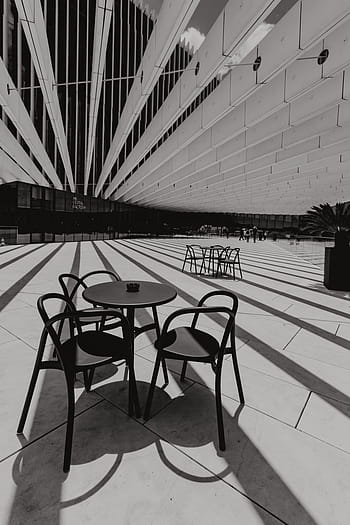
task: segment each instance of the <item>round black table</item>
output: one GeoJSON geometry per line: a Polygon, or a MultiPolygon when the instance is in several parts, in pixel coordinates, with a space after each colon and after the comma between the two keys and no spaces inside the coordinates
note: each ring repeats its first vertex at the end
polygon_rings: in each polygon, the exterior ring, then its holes
{"type": "Polygon", "coordinates": [[[130,292],[126,289],[128,284],[136,281],[118,281],[116,282],[108,282],[94,285],[84,290],[83,295],[84,299],[91,303],[107,307],[119,307],[127,309],[127,317],[134,334],[135,330],[134,316],[136,308],[143,308],[152,307],[155,322],[140,328],[136,333],[137,334],[155,327],[158,337],[160,334],[159,324],[156,310],[156,306],[167,303],[174,299],[177,294],[176,289],[168,285],[147,281],[138,281],[139,286],[139,290],[130,292]]]}
{"type": "MultiPolygon", "coordinates": [[[[160,328],[156,306],[171,302],[177,295],[176,289],[168,285],[149,281],[138,281],[140,289],[136,292],[127,291],[127,285],[133,281],[116,281],[98,284],[91,286],[84,290],[83,295],[84,299],[95,305],[100,305],[104,307],[126,308],[127,312],[127,317],[134,337],[132,343],[132,352],[134,352],[134,338],[141,333],[147,330],[155,329],[158,337],[160,336],[160,328]],[[143,326],[139,328],[135,328],[135,308],[146,308],[151,306],[153,314],[154,322],[143,326]]],[[[165,363],[163,363],[163,367],[165,382],[168,383],[168,380],[165,363]]]]}

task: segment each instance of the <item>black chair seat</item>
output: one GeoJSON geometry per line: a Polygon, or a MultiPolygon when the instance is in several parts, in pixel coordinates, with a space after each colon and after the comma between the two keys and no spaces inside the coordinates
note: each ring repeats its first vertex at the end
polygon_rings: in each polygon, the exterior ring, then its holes
{"type": "Polygon", "coordinates": [[[125,359],[127,351],[127,345],[123,339],[117,336],[107,333],[93,330],[89,330],[63,343],[61,349],[63,355],[67,356],[67,359],[71,355],[74,360],[74,366],[80,369],[85,368],[89,368],[93,366],[101,366],[105,361],[105,364],[118,360],[125,359]]]}
{"type": "MultiPolygon", "coordinates": [[[[93,308],[87,308],[80,311],[87,312],[96,312],[96,316],[92,316],[90,317],[86,320],[81,320],[81,324],[87,325],[85,324],[100,323],[101,321],[101,315],[102,314],[98,313],[98,310],[103,308],[100,307],[97,307],[93,308]]],[[[107,321],[113,319],[113,315],[109,315],[105,316],[105,321],[107,321]]]]}
{"type": "Polygon", "coordinates": [[[212,336],[198,329],[187,327],[179,327],[168,332],[160,337],[155,344],[156,348],[163,351],[164,357],[181,360],[202,361],[212,361],[214,357],[218,354],[220,346],[217,340],[212,336]]]}

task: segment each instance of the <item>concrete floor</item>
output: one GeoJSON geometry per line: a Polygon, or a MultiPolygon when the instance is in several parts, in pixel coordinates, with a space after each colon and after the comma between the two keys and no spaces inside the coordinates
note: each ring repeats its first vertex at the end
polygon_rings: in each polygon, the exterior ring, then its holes
{"type": "MultiPolygon", "coordinates": [[[[281,245],[269,241],[253,244],[230,239],[230,244],[241,246],[244,279],[235,281],[225,278],[198,277],[180,271],[187,241],[183,239],[148,239],[2,247],[0,254],[0,410],[1,422],[0,445],[0,524],[74,525],[79,524],[185,525],[194,524],[249,525],[306,524],[349,525],[350,518],[350,293],[330,292],[323,287],[320,269],[285,250],[281,245]],[[43,293],[59,291],[57,276],[66,270],[81,274],[102,267],[113,268],[125,279],[158,281],[175,285],[178,291],[176,300],[159,308],[161,321],[176,308],[194,304],[207,291],[223,288],[235,291],[239,299],[237,341],[246,405],[240,408],[229,357],[224,363],[223,386],[227,448],[223,453],[218,450],[212,373],[209,366],[189,365],[186,383],[180,383],[178,363],[169,361],[170,385],[163,390],[161,373],[153,405],[153,416],[147,423],[127,417],[127,395],[123,365],[109,365],[96,374],[92,393],[86,393],[78,380],[76,387],[76,416],[72,466],[69,476],[62,473],[62,463],[65,426],[66,394],[62,374],[55,371],[42,372],[23,437],[16,436],[16,428],[34,361],[42,324],[36,310],[36,299],[43,293]]],[[[154,361],[153,337],[151,332],[136,339],[136,373],[141,401],[145,401],[154,361]]],[[[221,326],[208,319],[207,328],[216,336],[221,326]]],[[[139,323],[147,322],[150,313],[141,310],[137,315],[139,323]]],[[[200,242],[212,244],[223,240],[210,238],[200,242]]]]}

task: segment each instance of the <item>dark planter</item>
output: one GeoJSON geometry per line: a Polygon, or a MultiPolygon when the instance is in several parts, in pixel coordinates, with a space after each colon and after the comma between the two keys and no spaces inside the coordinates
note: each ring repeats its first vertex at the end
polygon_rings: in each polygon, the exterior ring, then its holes
{"type": "Polygon", "coordinates": [[[325,247],[324,284],[327,288],[333,290],[337,290],[350,291],[350,248],[347,246],[340,249],[333,247],[325,247]]]}

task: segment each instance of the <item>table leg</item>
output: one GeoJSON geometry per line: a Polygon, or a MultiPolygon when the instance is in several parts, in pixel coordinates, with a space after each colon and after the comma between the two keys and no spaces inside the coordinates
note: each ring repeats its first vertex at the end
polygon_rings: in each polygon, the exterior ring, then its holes
{"type": "MultiPolygon", "coordinates": [[[[153,306],[152,309],[155,324],[155,328],[157,336],[157,338],[159,338],[161,334],[160,326],[158,316],[157,309],[156,311],[156,306],[153,306]]],[[[162,362],[162,367],[164,378],[165,385],[166,387],[169,383],[167,368],[165,359],[163,357],[162,362]]]]}
{"type": "Polygon", "coordinates": [[[141,414],[136,383],[134,365],[134,350],[135,328],[135,309],[132,307],[127,307],[127,318],[129,322],[131,330],[132,336],[131,347],[132,357],[131,362],[132,360],[132,370],[130,366],[129,375],[129,382],[130,378],[135,380],[135,391],[132,391],[132,397],[134,404],[136,418],[141,416],[141,414]]]}

